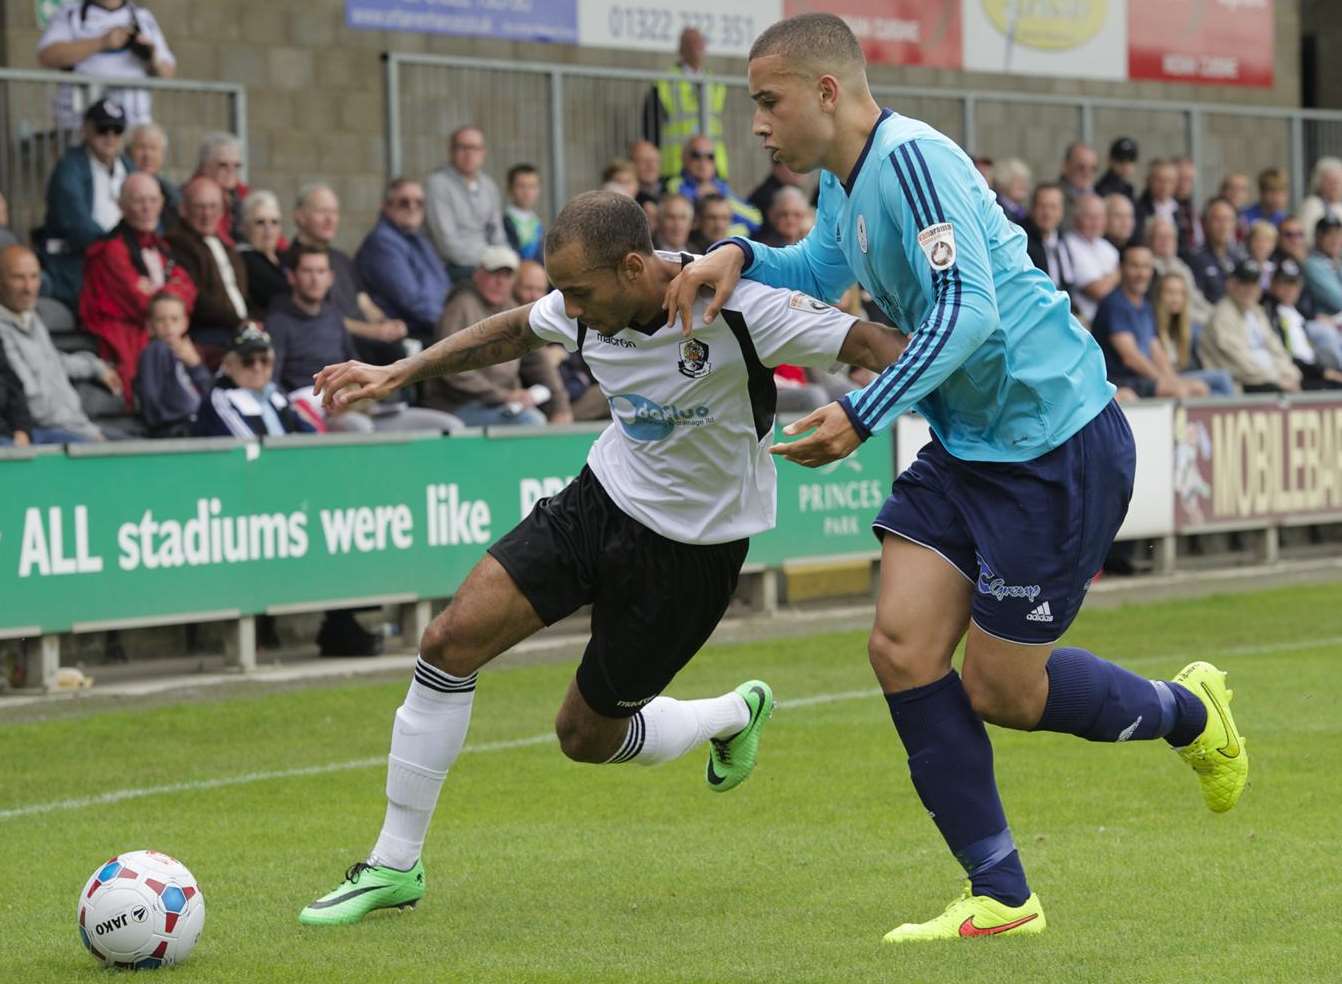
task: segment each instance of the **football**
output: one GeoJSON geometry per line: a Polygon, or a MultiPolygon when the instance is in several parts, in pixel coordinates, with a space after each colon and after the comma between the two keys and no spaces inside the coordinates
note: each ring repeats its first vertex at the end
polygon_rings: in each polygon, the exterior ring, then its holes
{"type": "Polygon", "coordinates": [[[195,946],[204,925],[205,901],[194,876],[183,864],[169,856],[149,849],[120,854],[101,865],[88,880],[77,902],[77,921],[80,938],[93,957],[107,966],[137,969],[150,969],[183,962],[195,946]]]}

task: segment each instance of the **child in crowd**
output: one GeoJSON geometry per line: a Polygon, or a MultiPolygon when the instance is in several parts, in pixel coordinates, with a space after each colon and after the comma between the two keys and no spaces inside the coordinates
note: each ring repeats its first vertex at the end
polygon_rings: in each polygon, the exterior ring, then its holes
{"type": "Polygon", "coordinates": [[[541,194],[541,185],[539,173],[533,165],[524,163],[512,166],[507,173],[507,193],[508,201],[504,211],[504,227],[509,244],[522,260],[542,261],[544,230],[541,222],[534,210],[541,194]]]}
{"type": "Polygon", "coordinates": [[[172,293],[160,292],[152,298],[147,309],[146,328],[151,340],[140,356],[134,385],[140,413],[148,427],[150,438],[186,437],[191,435],[193,423],[203,395],[210,385],[210,375],[199,353],[187,334],[188,318],[186,307],[181,298],[172,293]]]}

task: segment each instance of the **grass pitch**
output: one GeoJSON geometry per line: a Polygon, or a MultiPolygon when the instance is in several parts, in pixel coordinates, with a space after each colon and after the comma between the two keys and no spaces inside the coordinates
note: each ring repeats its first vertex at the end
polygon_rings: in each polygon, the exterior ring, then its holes
{"type": "Polygon", "coordinates": [[[1087,646],[1144,674],[1169,678],[1189,659],[1207,657],[1229,671],[1237,718],[1253,752],[1250,786],[1235,811],[1218,817],[1204,809],[1194,777],[1163,742],[1097,746],[1064,736],[992,731],[1007,813],[1050,924],[1042,938],[888,947],[879,938],[901,920],[930,918],[958,893],[961,876],[913,794],[897,738],[867,668],[861,632],[708,649],[673,683],[672,696],[714,695],[755,674],[771,681],[782,703],[764,738],[758,771],[740,790],[717,796],[704,786],[702,752],[659,768],[582,766],[566,762],[546,735],[572,667],[546,665],[482,673],[469,747],[448,779],[426,849],[429,894],[413,914],[379,913],[354,928],[300,928],[296,912],[369,850],[381,820],[386,742],[405,684],[368,684],[0,726],[0,836],[8,859],[0,902],[5,980],[29,982],[103,980],[75,933],[75,899],[86,876],[108,855],[151,846],[184,860],[198,877],[209,906],[204,936],[188,964],[162,973],[179,982],[487,981],[512,982],[978,981],[1009,982],[1324,982],[1342,977],[1337,852],[1342,789],[1332,768],[1342,747],[1338,681],[1342,617],[1335,584],[1085,613],[1066,641],[1087,646]],[[103,792],[178,786],[109,803],[76,805],[103,792]]]}

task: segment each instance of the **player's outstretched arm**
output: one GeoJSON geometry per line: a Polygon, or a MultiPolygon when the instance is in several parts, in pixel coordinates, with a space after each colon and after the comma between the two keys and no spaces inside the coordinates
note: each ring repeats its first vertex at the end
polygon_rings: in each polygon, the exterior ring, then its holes
{"type": "Polygon", "coordinates": [[[438,342],[414,356],[387,366],[371,366],[354,360],[325,367],[314,375],[314,393],[322,397],[323,406],[329,413],[365,399],[382,399],[407,385],[433,378],[477,369],[518,358],[546,343],[531,330],[528,322],[532,305],[525,305],[487,318],[438,342]]]}
{"type": "Polygon", "coordinates": [[[900,332],[871,321],[859,320],[852,325],[839,353],[839,362],[868,369],[878,374],[898,360],[908,346],[908,338],[900,332]]]}

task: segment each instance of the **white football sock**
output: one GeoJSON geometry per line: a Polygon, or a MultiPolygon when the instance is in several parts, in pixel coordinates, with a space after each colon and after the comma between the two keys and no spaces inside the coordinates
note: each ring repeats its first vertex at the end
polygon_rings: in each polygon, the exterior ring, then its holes
{"type": "Polygon", "coordinates": [[[444,778],[462,750],[469,724],[476,683],[476,673],[464,678],[454,677],[419,658],[406,698],[396,714],[388,763],[386,790],[388,801],[384,824],[367,863],[402,869],[411,868],[419,858],[444,778]]]}
{"type": "Polygon", "coordinates": [[[728,738],[742,730],[749,722],[749,709],[743,697],[733,692],[714,698],[685,701],[659,696],[650,702],[631,718],[625,741],[608,763],[636,762],[651,765],[676,759],[698,745],[712,738],[728,738]]]}

